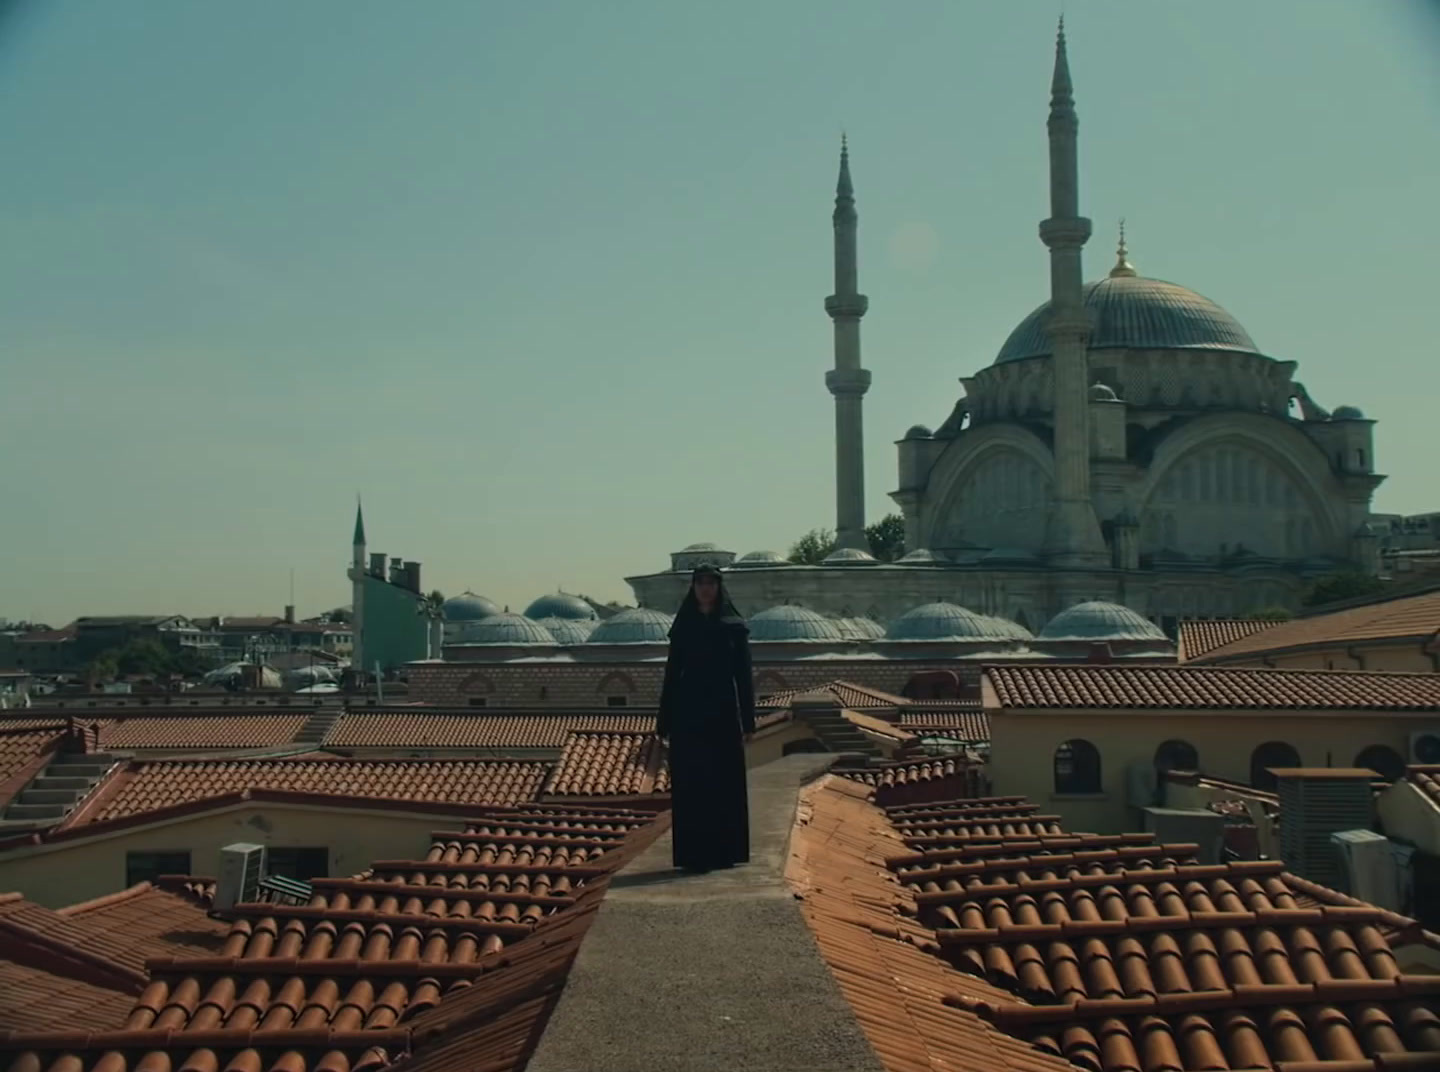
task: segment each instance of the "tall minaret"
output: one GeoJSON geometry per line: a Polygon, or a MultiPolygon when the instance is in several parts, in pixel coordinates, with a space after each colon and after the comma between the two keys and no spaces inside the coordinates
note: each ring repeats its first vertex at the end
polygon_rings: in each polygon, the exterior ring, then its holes
{"type": "Polygon", "coordinates": [[[865,532],[864,462],[862,399],[871,383],[871,373],[860,366],[860,321],[868,308],[868,299],[857,291],[857,216],[849,167],[848,146],[843,135],[833,220],[834,240],[835,293],[825,299],[825,308],[834,325],[835,368],[826,373],[826,385],[836,401],[836,547],[869,550],[865,532]]]}
{"type": "Polygon", "coordinates": [[[351,666],[357,672],[363,672],[364,666],[362,646],[362,634],[364,611],[364,579],[366,567],[366,541],[361,504],[357,495],[357,509],[354,528],[350,576],[352,580],[352,645],[351,666]]]}
{"type": "Polygon", "coordinates": [[[1062,565],[1104,565],[1109,559],[1090,495],[1090,480],[1087,340],[1091,323],[1083,302],[1082,248],[1091,234],[1091,221],[1079,215],[1077,147],[1078,119],[1074,105],[1062,17],[1058,29],[1048,128],[1050,168],[1050,217],[1040,223],[1039,234],[1050,251],[1052,286],[1051,308],[1046,327],[1052,343],[1055,478],[1053,515],[1047,542],[1052,559],[1062,565]]]}

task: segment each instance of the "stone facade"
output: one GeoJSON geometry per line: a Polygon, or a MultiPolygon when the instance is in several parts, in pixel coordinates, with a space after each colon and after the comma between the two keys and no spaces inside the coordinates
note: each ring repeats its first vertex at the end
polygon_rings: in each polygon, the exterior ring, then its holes
{"type": "MultiPolygon", "coordinates": [[[[408,666],[409,701],[444,707],[543,708],[593,709],[612,706],[611,701],[623,698],[627,707],[656,707],[664,674],[664,663],[519,663],[465,664],[432,662],[408,666]]],[[[957,663],[946,659],[893,661],[830,659],[812,662],[755,664],[756,697],[787,691],[813,689],[838,678],[899,694],[914,675],[939,669],[956,670],[957,663]]],[[[967,677],[978,678],[979,665],[967,669],[960,667],[967,677]]]]}

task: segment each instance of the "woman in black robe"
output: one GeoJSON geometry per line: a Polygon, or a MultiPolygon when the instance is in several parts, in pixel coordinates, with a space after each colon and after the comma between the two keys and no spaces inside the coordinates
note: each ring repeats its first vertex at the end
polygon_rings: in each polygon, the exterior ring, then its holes
{"type": "Polygon", "coordinates": [[[697,873],[749,862],[749,838],[745,746],[755,729],[755,710],[748,628],[727,595],[719,570],[703,565],[694,571],[689,589],[669,633],[670,644],[656,727],[657,734],[667,742],[671,782],[673,861],[676,867],[697,873]]]}

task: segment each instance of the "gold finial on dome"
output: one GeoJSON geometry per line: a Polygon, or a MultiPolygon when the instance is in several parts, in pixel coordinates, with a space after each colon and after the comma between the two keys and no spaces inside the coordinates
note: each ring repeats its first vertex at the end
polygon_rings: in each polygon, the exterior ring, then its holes
{"type": "Polygon", "coordinates": [[[1117,251],[1117,262],[1108,275],[1112,278],[1121,277],[1136,277],[1138,274],[1134,267],[1128,260],[1128,251],[1125,236],[1125,221],[1122,217],[1119,222],[1119,241],[1117,251]]]}

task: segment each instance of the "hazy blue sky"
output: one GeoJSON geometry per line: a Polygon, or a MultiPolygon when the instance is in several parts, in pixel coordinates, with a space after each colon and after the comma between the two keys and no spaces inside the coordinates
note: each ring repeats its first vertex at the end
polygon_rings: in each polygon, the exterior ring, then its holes
{"type": "MultiPolygon", "coordinates": [[[[939,424],[961,391],[956,379],[988,363],[1013,325],[1047,296],[1048,265],[1035,229],[1046,208],[1045,119],[1056,3],[937,0],[502,2],[49,0],[6,6],[0,50],[0,616],[67,620],[80,612],[278,613],[293,569],[302,614],[349,601],[345,569],[356,490],[364,492],[371,549],[423,560],[427,587],[475,590],[517,607],[555,587],[629,599],[623,576],[663,567],[669,550],[706,538],[740,551],[785,547],[809,527],[833,523],[833,407],[822,380],[830,360],[831,210],[839,131],[849,130],[859,209],[864,358],[875,379],[866,402],[868,513],[878,519],[896,482],[894,441],[913,423],[939,424]]],[[[1440,509],[1435,473],[1440,155],[1440,25],[1419,2],[1070,0],[1067,19],[1080,116],[1083,207],[1097,223],[1086,275],[1111,266],[1115,218],[1125,215],[1138,269],[1200,290],[1235,314],[1268,354],[1301,362],[1299,377],[1321,405],[1356,404],[1376,419],[1381,511],[1440,509]]]]}

